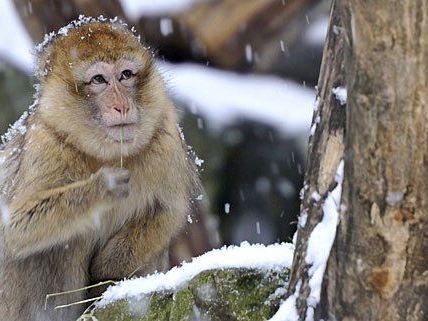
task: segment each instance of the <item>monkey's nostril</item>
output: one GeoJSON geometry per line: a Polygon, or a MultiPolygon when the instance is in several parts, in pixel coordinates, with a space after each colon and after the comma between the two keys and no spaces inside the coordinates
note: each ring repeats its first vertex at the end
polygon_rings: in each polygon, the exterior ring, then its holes
{"type": "Polygon", "coordinates": [[[114,107],[114,110],[118,111],[116,112],[122,113],[122,109],[117,107],[114,107]]]}

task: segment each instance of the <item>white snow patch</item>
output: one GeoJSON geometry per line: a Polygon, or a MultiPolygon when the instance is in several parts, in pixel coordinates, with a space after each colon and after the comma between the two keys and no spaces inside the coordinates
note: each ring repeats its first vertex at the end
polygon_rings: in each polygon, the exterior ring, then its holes
{"type": "Polygon", "coordinates": [[[31,51],[33,46],[32,41],[18,15],[17,11],[14,6],[12,0],[1,0],[0,5],[0,55],[5,57],[14,64],[22,68],[27,72],[31,72],[34,60],[31,51]]]}
{"type": "Polygon", "coordinates": [[[1,200],[0,201],[0,214],[1,220],[4,225],[8,225],[10,222],[10,212],[8,208],[5,203],[1,200]]]}
{"type": "Polygon", "coordinates": [[[281,52],[285,52],[285,44],[283,40],[280,40],[280,46],[281,52]]]}
{"type": "Polygon", "coordinates": [[[225,203],[224,206],[224,210],[226,214],[229,214],[230,212],[230,204],[229,203],[225,203]]]}
{"type": "Polygon", "coordinates": [[[273,76],[249,75],[244,75],[232,72],[218,70],[194,64],[180,64],[176,65],[158,62],[160,68],[172,96],[190,106],[194,106],[194,111],[207,117],[211,126],[215,128],[219,128],[232,123],[238,118],[248,118],[271,124],[286,134],[294,136],[309,132],[312,114],[312,106],[315,99],[315,91],[306,88],[291,81],[287,81],[273,76]]]}
{"type": "MultiPolygon", "coordinates": [[[[340,207],[342,188],[344,163],[343,159],[338,166],[335,178],[337,185],[328,195],[323,205],[323,219],[313,230],[309,239],[306,260],[307,264],[311,265],[309,271],[309,284],[311,291],[307,301],[308,307],[305,321],[313,321],[314,309],[320,300],[322,280],[331,248],[335,238],[340,207]]],[[[297,321],[299,320],[296,308],[296,302],[300,289],[300,282],[296,287],[296,291],[282,303],[278,311],[269,321],[297,321]]],[[[306,225],[307,215],[306,211],[303,211],[299,218],[299,225],[302,226],[306,225]]],[[[296,242],[297,232],[292,239],[294,243],[296,242]]]]}
{"type": "Polygon", "coordinates": [[[172,291],[177,290],[183,287],[192,279],[201,272],[214,269],[241,268],[264,270],[280,270],[291,266],[293,257],[293,245],[288,243],[276,244],[267,246],[259,244],[251,245],[247,242],[243,242],[240,246],[231,246],[213,250],[199,257],[195,258],[189,263],[184,263],[182,266],[173,268],[168,272],[155,274],[142,278],[127,280],[121,282],[115,286],[109,287],[107,291],[103,294],[103,299],[96,305],[101,307],[118,300],[131,298],[146,295],[150,293],[161,291],[172,291]]]}
{"type": "Polygon", "coordinates": [[[258,220],[256,223],[256,232],[259,236],[261,233],[260,223],[258,220]]]}
{"type": "Polygon", "coordinates": [[[303,210],[300,214],[298,218],[298,223],[301,228],[303,228],[306,224],[308,215],[306,210],[303,210]]]}
{"type": "Polygon", "coordinates": [[[251,62],[253,59],[253,55],[252,46],[249,44],[247,44],[245,48],[245,52],[246,60],[247,62],[251,62]]]}
{"type": "Polygon", "coordinates": [[[182,129],[180,125],[178,124],[176,124],[177,129],[179,133],[180,137],[183,143],[184,141],[185,143],[185,137],[182,129]]]}
{"type": "MultiPolygon", "coordinates": [[[[301,287],[300,280],[298,284],[297,284],[295,292],[290,296],[282,303],[281,304],[278,310],[272,318],[267,321],[298,321],[299,319],[296,307],[296,300],[301,287]]],[[[297,234],[296,232],[295,235],[297,234]]]]}
{"type": "Polygon", "coordinates": [[[329,18],[327,16],[318,19],[313,22],[310,22],[309,26],[306,30],[305,34],[304,35],[304,41],[309,44],[312,45],[317,45],[319,46],[324,44],[327,34],[329,22],[329,18]]]}
{"type": "Polygon", "coordinates": [[[194,161],[197,166],[200,167],[202,166],[205,161],[196,156],[194,161]]]}
{"type": "Polygon", "coordinates": [[[336,98],[339,102],[341,106],[342,106],[346,105],[347,101],[347,89],[344,87],[339,86],[339,87],[334,88],[332,89],[332,93],[334,94],[336,98]]]}
{"type": "Polygon", "coordinates": [[[314,122],[311,127],[310,131],[310,135],[313,136],[315,134],[317,126],[317,123],[314,122]]]}
{"type": "Polygon", "coordinates": [[[34,111],[34,110],[38,104],[40,93],[40,85],[38,84],[33,85],[35,92],[33,95],[34,101],[32,105],[28,108],[14,124],[10,126],[6,133],[0,137],[0,146],[10,141],[18,135],[24,135],[27,131],[26,123],[29,117],[34,111]]]}
{"type": "Polygon", "coordinates": [[[323,217],[321,222],[319,222],[312,232],[308,241],[308,245],[306,257],[306,261],[308,265],[311,265],[308,272],[310,277],[309,284],[311,291],[307,300],[308,308],[307,316],[306,320],[309,321],[313,320],[313,312],[320,299],[322,281],[330,251],[335,238],[338,221],[341,200],[344,163],[343,159],[338,166],[335,179],[337,183],[336,187],[329,193],[323,204],[323,217]]]}
{"type": "Polygon", "coordinates": [[[167,36],[173,33],[173,27],[172,20],[169,18],[162,18],[160,21],[160,29],[161,33],[163,36],[167,36]]]}
{"type": "Polygon", "coordinates": [[[192,6],[198,2],[201,2],[201,0],[119,0],[125,13],[128,18],[135,21],[144,16],[155,16],[178,13],[184,11],[192,6]]]}
{"type": "Polygon", "coordinates": [[[388,192],[387,197],[386,195],[386,200],[387,204],[391,206],[395,206],[401,202],[403,200],[404,194],[403,192],[388,192]]]}
{"type": "Polygon", "coordinates": [[[318,202],[321,198],[320,194],[316,191],[315,191],[311,194],[311,198],[316,202],[318,202]]]}
{"type": "Polygon", "coordinates": [[[314,112],[316,112],[318,110],[320,102],[320,98],[319,95],[317,95],[314,103],[313,108],[314,112]]]}

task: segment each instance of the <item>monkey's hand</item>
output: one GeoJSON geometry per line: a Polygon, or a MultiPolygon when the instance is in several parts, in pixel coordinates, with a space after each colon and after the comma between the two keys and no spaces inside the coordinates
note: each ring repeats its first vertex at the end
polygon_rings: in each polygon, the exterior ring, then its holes
{"type": "Polygon", "coordinates": [[[125,169],[113,168],[103,168],[86,180],[80,181],[61,187],[45,190],[26,196],[19,197],[9,205],[10,213],[10,223],[4,226],[5,243],[7,247],[15,256],[24,257],[62,243],[66,242],[77,235],[88,231],[94,224],[94,212],[99,212],[98,208],[108,206],[120,199],[126,198],[129,194],[130,173],[125,169]]]}
{"type": "Polygon", "coordinates": [[[121,168],[117,168],[103,167],[98,171],[96,175],[101,187],[104,191],[104,194],[108,197],[115,199],[120,199],[128,197],[130,189],[129,183],[130,179],[130,174],[128,170],[121,168]]]}

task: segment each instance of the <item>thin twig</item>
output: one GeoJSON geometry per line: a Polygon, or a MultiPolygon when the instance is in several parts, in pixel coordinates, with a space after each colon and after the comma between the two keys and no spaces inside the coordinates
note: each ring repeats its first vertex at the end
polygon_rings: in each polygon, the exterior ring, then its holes
{"type": "Polygon", "coordinates": [[[86,303],[96,301],[102,298],[102,296],[94,298],[93,298],[80,301],[69,304],[57,306],[54,308],[55,310],[77,305],[86,303]]]}
{"type": "MultiPolygon", "coordinates": [[[[120,160],[120,168],[123,168],[123,141],[124,131],[123,124],[122,124],[120,130],[120,151],[121,155],[120,160]]],[[[121,114],[122,122],[123,122],[124,115],[122,111],[121,114]]]]}
{"type": "Polygon", "coordinates": [[[109,281],[101,282],[97,284],[73,290],[56,293],[46,295],[45,302],[45,310],[47,310],[47,303],[49,298],[64,295],[79,292],[89,289],[101,286],[108,284],[115,284],[118,282],[112,281],[111,280],[109,281]]]}

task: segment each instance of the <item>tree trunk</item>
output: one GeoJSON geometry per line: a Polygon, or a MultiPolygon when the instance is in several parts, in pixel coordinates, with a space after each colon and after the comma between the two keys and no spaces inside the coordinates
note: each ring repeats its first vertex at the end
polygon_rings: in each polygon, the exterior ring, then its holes
{"type": "Polygon", "coordinates": [[[310,266],[307,261],[308,241],[314,229],[323,218],[322,206],[328,195],[335,187],[335,175],[340,162],[344,156],[344,139],[346,115],[346,107],[342,105],[333,92],[334,88],[343,87],[345,82],[344,77],[344,53],[346,42],[342,19],[337,13],[337,4],[333,3],[328,36],[324,51],[318,86],[318,95],[316,103],[309,145],[308,161],[303,190],[302,213],[299,221],[296,247],[288,291],[288,295],[298,294],[296,304],[300,319],[304,321],[308,309],[307,300],[310,294],[309,282],[310,278],[309,271],[310,266]]]}
{"type": "Polygon", "coordinates": [[[342,10],[349,46],[345,59],[346,80],[349,91],[346,150],[345,178],[343,200],[347,209],[339,225],[333,256],[328,269],[327,306],[326,312],[340,320],[427,320],[428,314],[428,232],[428,208],[427,204],[428,182],[428,93],[426,89],[428,81],[428,44],[425,32],[428,27],[428,1],[396,0],[385,3],[379,1],[363,2],[356,0],[344,1],[342,10]]]}
{"type": "Polygon", "coordinates": [[[313,200],[313,191],[318,191],[322,200],[333,181],[334,171],[345,145],[345,170],[341,208],[337,233],[324,278],[322,299],[314,319],[355,321],[360,320],[426,320],[428,313],[428,259],[428,213],[426,197],[428,193],[428,94],[426,90],[428,73],[428,43],[424,32],[428,27],[428,1],[394,0],[390,2],[347,0],[333,2],[332,17],[319,83],[320,91],[319,114],[321,121],[311,141],[310,157],[306,181],[309,190],[305,192],[302,209],[308,213],[307,225],[299,228],[295,256],[288,295],[298,293],[297,306],[300,320],[307,320],[310,291],[308,271],[310,267],[305,259],[309,236],[323,215],[319,202],[313,200]],[[348,89],[346,116],[344,110],[336,107],[338,102],[332,98],[332,88],[345,84],[348,89]],[[346,130],[342,126],[346,120],[346,130]]]}

